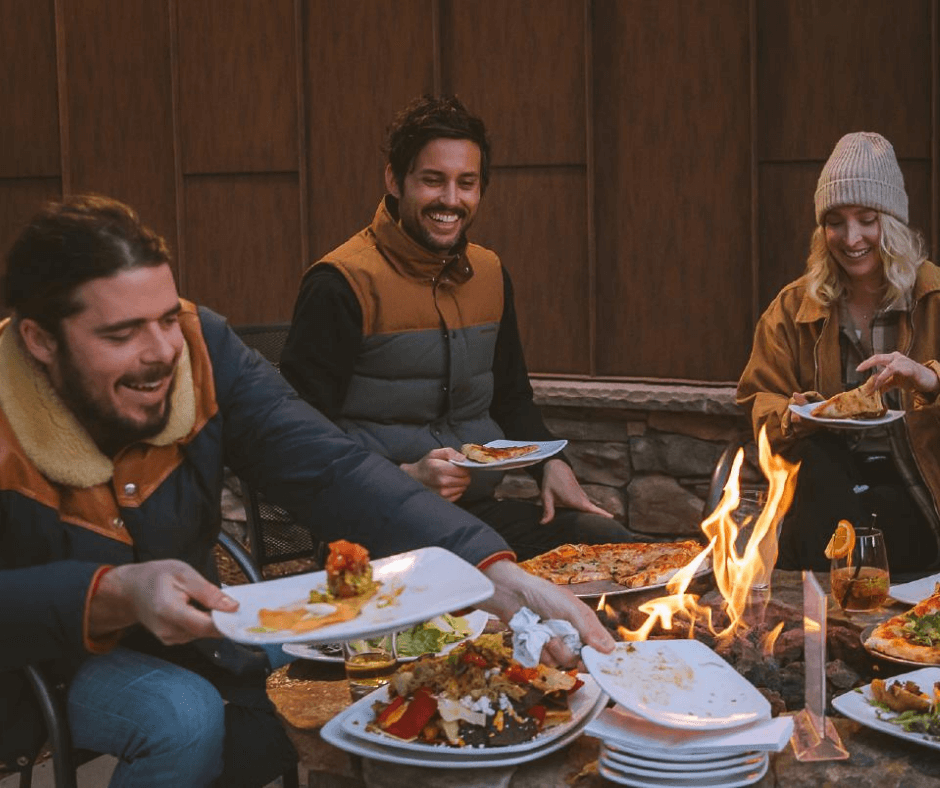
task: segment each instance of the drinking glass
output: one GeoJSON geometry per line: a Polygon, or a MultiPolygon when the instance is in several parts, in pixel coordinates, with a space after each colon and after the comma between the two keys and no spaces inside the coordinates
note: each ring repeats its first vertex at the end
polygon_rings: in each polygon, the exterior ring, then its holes
{"type": "Polygon", "coordinates": [[[865,612],[875,610],[883,604],[889,593],[890,579],[887,555],[883,532],[875,527],[860,527],[855,530],[855,544],[851,554],[841,558],[833,558],[831,562],[830,580],[832,597],[845,612],[865,612]]]}
{"type": "Polygon", "coordinates": [[[343,652],[345,672],[352,699],[356,700],[386,684],[397,668],[396,639],[394,633],[383,638],[366,640],[362,639],[343,642],[343,652]]]}
{"type": "MultiPolygon", "coordinates": [[[[734,544],[739,557],[743,554],[752,535],[757,520],[766,505],[766,490],[741,490],[739,503],[731,515],[738,528],[738,534],[734,544]]],[[[763,565],[763,570],[757,572],[752,581],[751,588],[760,590],[768,588],[773,567],[772,552],[772,540],[775,535],[779,539],[779,523],[776,534],[767,533],[757,549],[763,565]]]]}

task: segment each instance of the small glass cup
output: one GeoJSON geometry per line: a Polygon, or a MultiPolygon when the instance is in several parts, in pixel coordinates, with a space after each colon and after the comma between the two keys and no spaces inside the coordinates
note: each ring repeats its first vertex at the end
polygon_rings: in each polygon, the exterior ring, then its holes
{"type": "MultiPolygon", "coordinates": [[[[738,534],[734,545],[739,556],[743,554],[753,533],[754,527],[766,504],[766,490],[741,490],[738,504],[731,516],[738,527],[738,534]]],[[[762,563],[763,569],[755,574],[751,586],[755,590],[768,589],[773,566],[771,543],[771,536],[769,532],[760,543],[758,550],[762,563]]],[[[779,523],[775,537],[779,538],[779,523]]]]}
{"type": "Polygon", "coordinates": [[[387,684],[397,668],[396,639],[394,634],[382,638],[367,640],[362,639],[343,642],[343,652],[345,672],[352,699],[356,700],[387,684]]]}
{"type": "Polygon", "coordinates": [[[855,528],[855,545],[850,555],[831,559],[830,585],[833,598],[842,610],[849,613],[858,612],[867,612],[878,609],[885,601],[889,594],[890,576],[884,536],[880,529],[868,527],[855,528]]]}

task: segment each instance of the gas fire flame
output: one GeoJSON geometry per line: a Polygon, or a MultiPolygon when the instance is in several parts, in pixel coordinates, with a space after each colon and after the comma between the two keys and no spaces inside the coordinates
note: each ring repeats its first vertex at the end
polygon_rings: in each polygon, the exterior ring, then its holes
{"type": "MultiPolygon", "coordinates": [[[[758,439],[760,465],[768,481],[766,504],[754,522],[752,531],[742,553],[738,553],[736,544],[739,528],[732,516],[740,501],[739,477],[744,458],[744,450],[739,448],[717,509],[701,523],[702,532],[710,539],[707,548],[672,578],[666,586],[669,595],[650,600],[638,607],[648,617],[636,631],[618,626],[619,635],[626,641],[646,640],[657,625],[666,630],[672,629],[673,618],[680,617],[689,622],[688,633],[693,638],[695,623],[701,620],[719,640],[734,637],[738,632],[748,628],[744,615],[755,578],[769,577],[777,556],[778,540],[778,527],[792,502],[799,467],[772,453],[763,428],[758,439]],[[724,601],[724,608],[729,620],[727,627],[719,632],[713,626],[711,608],[699,604],[697,595],[685,593],[696,572],[710,555],[716,585],[724,601]]],[[[771,653],[782,624],[764,638],[765,651],[771,653]]]]}

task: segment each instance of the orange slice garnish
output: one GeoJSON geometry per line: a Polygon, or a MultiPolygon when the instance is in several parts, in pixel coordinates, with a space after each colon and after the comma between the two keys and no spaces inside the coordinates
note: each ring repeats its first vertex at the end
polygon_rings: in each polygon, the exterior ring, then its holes
{"type": "Polygon", "coordinates": [[[850,522],[846,520],[840,520],[825,550],[825,556],[830,559],[843,558],[851,554],[856,540],[854,528],[850,522]]]}

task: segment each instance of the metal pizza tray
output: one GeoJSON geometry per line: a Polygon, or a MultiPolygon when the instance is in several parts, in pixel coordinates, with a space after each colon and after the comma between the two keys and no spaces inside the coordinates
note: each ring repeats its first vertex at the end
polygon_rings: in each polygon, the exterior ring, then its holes
{"type": "MultiPolygon", "coordinates": [[[[625,587],[612,581],[604,580],[565,585],[576,597],[583,598],[599,597],[603,595],[610,596],[623,595],[646,594],[651,591],[665,590],[668,581],[652,585],[630,588],[625,587]]],[[[707,559],[693,577],[693,584],[697,584],[700,579],[708,577],[712,574],[711,559],[707,559]]]]}

